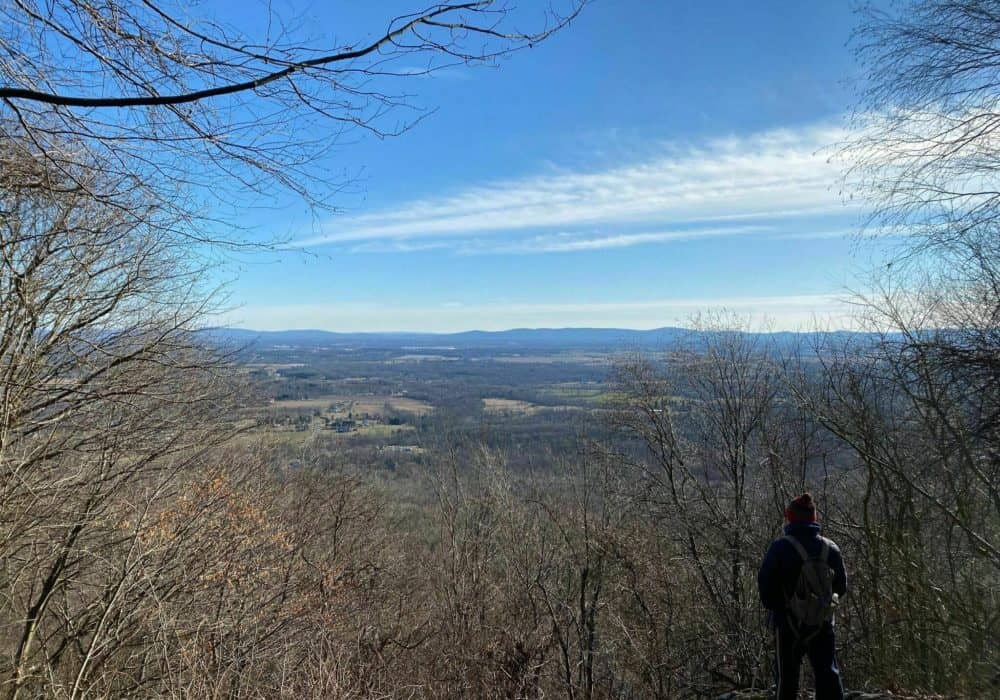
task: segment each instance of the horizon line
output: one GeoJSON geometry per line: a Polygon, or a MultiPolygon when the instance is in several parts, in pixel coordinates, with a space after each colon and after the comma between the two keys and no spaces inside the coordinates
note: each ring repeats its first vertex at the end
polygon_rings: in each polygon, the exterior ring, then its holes
{"type": "Polygon", "coordinates": [[[488,330],[476,328],[457,331],[402,330],[374,330],[370,331],[356,330],[332,330],[320,328],[303,328],[259,329],[234,326],[214,326],[198,329],[202,331],[233,331],[262,334],[291,333],[322,333],[334,335],[380,335],[384,336],[401,335],[416,335],[439,336],[459,335],[475,333],[490,334],[499,334],[515,332],[574,331],[614,331],[636,333],[652,333],[664,331],[703,332],[742,332],[763,335],[792,334],[804,334],[865,333],[870,332],[845,328],[829,329],[795,330],[787,329],[757,330],[724,328],[712,329],[699,329],[682,326],[661,326],[647,329],[612,326],[564,326],[514,327],[497,330],[488,330]]]}

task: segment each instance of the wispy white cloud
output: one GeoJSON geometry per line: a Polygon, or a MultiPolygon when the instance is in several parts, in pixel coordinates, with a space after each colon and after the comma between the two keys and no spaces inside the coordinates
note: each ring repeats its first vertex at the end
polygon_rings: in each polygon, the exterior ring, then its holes
{"type": "Polygon", "coordinates": [[[831,329],[853,327],[849,306],[834,294],[715,298],[702,298],[560,303],[502,303],[457,304],[453,302],[419,306],[341,303],[255,306],[229,316],[222,323],[261,330],[296,328],[321,328],[343,331],[418,331],[447,332],[473,329],[501,330],[518,327],[582,326],[603,327],[653,328],[671,325],[684,326],[695,313],[723,310],[752,315],[776,330],[811,328],[816,321],[831,329]]]}
{"type": "Polygon", "coordinates": [[[733,236],[768,231],[768,226],[737,226],[667,231],[625,233],[609,235],[582,235],[566,233],[540,235],[522,239],[504,245],[488,247],[489,252],[541,253],[586,251],[628,247],[647,244],[701,239],[711,237],[733,236]]]}
{"type": "Polygon", "coordinates": [[[775,233],[769,236],[769,238],[780,240],[812,240],[835,239],[845,239],[857,235],[857,229],[851,228],[842,228],[844,229],[822,230],[800,230],[787,232],[775,233]]]}
{"type": "MultiPolygon", "coordinates": [[[[814,240],[847,239],[860,233],[855,227],[827,230],[778,230],[774,225],[735,225],[729,226],[656,231],[632,231],[612,234],[559,232],[507,238],[494,236],[478,237],[468,239],[455,237],[420,240],[397,239],[366,241],[350,245],[347,249],[349,253],[407,253],[446,250],[462,255],[566,253],[621,248],[651,244],[690,241],[748,235],[770,240],[814,240]]],[[[879,229],[878,235],[891,235],[879,229]]]]}
{"type": "Polygon", "coordinates": [[[352,253],[403,253],[422,252],[445,249],[454,249],[455,241],[436,240],[422,241],[392,240],[374,240],[372,241],[365,241],[351,245],[348,250],[352,253]]]}
{"type": "MultiPolygon", "coordinates": [[[[354,244],[349,249],[364,252],[366,243],[382,241],[383,247],[372,244],[368,251],[401,250],[399,243],[385,247],[387,241],[459,239],[521,235],[551,229],[575,230],[647,228],[670,229],[671,236],[646,232],[610,234],[574,244],[553,247],[552,252],[669,241],[699,236],[696,225],[729,221],[785,219],[842,212],[846,209],[837,191],[839,167],[829,162],[825,148],[843,139],[845,132],[837,127],[817,126],[798,129],[777,130],[751,136],[717,139],[701,144],[674,144],[662,147],[659,153],[641,161],[595,171],[557,171],[546,174],[474,184],[450,194],[402,203],[390,210],[329,220],[319,234],[299,240],[296,245],[305,247],[332,244],[354,244]],[[674,229],[692,227],[683,237],[674,229]]],[[[715,229],[701,229],[705,236],[720,235],[715,229]]]]}
{"type": "Polygon", "coordinates": [[[772,227],[761,225],[746,225],[709,228],[698,228],[664,231],[645,231],[613,234],[560,232],[508,239],[500,237],[452,238],[417,241],[395,239],[363,242],[351,245],[347,250],[352,253],[406,253],[448,249],[461,255],[504,254],[528,254],[601,250],[649,244],[751,234],[761,234],[772,231],[772,227]]]}

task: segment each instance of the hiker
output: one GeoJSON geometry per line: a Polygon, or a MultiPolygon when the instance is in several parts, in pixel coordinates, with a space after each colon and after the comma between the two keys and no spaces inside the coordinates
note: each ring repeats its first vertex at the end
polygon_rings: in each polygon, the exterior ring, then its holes
{"type": "Polygon", "coordinates": [[[810,493],[805,493],[792,500],[785,511],[786,524],[783,536],[772,543],[762,562],[758,577],[759,594],[764,607],[769,611],[768,622],[775,635],[776,657],[776,700],[793,700],[797,698],[802,657],[808,656],[814,672],[816,687],[816,700],[843,700],[844,693],[839,668],[836,662],[833,613],[840,597],[846,593],[847,585],[845,569],[840,551],[836,544],[821,536],[816,506],[810,493]]]}

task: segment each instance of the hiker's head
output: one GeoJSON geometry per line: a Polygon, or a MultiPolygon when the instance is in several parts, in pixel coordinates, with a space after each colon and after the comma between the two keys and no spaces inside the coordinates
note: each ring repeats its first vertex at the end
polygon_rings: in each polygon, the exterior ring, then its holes
{"type": "Polygon", "coordinates": [[[817,512],[815,503],[810,493],[807,492],[797,497],[790,502],[785,511],[786,520],[790,523],[797,522],[815,522],[817,519],[817,512]]]}

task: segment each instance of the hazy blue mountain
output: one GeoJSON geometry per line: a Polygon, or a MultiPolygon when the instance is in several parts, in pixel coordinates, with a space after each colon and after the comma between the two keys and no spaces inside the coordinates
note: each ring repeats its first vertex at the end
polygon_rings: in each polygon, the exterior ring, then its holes
{"type": "MultiPolygon", "coordinates": [[[[319,330],[259,331],[229,328],[215,328],[202,331],[214,341],[229,345],[269,348],[281,346],[308,347],[362,347],[366,348],[433,347],[517,349],[588,349],[592,350],[663,349],[685,341],[697,347],[707,334],[674,327],[664,327],[650,330],[641,330],[610,328],[562,328],[514,329],[502,331],[470,331],[455,333],[341,333],[319,330]]],[[[779,346],[786,346],[816,338],[821,334],[780,332],[768,335],[779,346]]],[[[847,332],[838,332],[831,335],[845,337],[861,336],[847,332]]]]}

